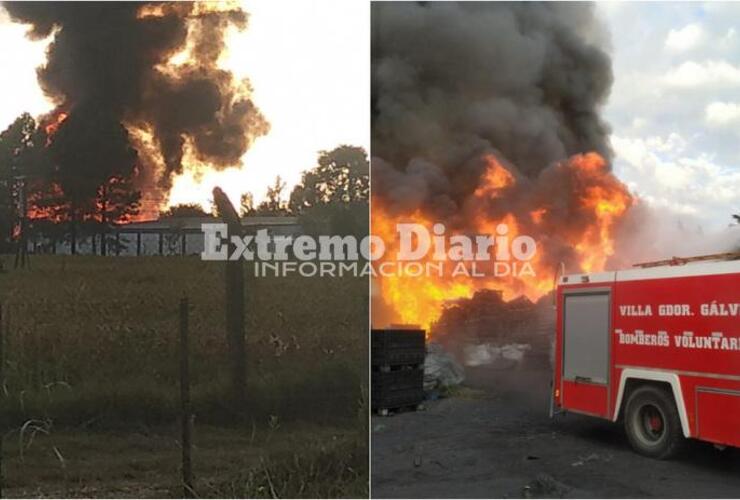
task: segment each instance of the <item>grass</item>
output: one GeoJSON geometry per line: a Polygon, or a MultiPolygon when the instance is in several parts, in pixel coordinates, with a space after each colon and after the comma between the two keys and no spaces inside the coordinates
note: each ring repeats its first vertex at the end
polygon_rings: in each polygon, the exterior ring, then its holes
{"type": "MultiPolygon", "coordinates": [[[[28,420],[41,421],[32,447],[71,435],[103,453],[111,436],[122,436],[123,443],[135,442],[142,432],[161,444],[173,439],[179,409],[178,344],[178,303],[184,295],[190,300],[191,384],[196,428],[217,429],[231,436],[223,442],[230,445],[251,436],[252,445],[234,451],[246,465],[238,467],[238,474],[218,473],[201,483],[207,496],[334,496],[340,492],[360,495],[360,485],[367,485],[366,415],[368,286],[365,278],[255,278],[246,273],[246,291],[248,368],[247,379],[247,408],[235,414],[228,398],[223,263],[205,262],[195,257],[154,257],[32,256],[32,268],[0,274],[0,302],[3,306],[4,385],[0,388],[1,426],[14,437],[6,437],[6,450],[20,462],[19,430],[28,420]],[[315,429],[340,429],[341,439],[314,438],[315,429]],[[262,490],[269,475],[272,489],[262,490]]],[[[17,467],[6,461],[8,484],[13,484],[13,472],[37,470],[31,453],[17,467]]],[[[75,495],[86,485],[106,482],[81,480],[72,489],[67,476],[64,496],[75,495]]],[[[61,461],[54,450],[46,446],[45,458],[52,463],[61,461]]],[[[61,455],[74,460],[76,446],[66,446],[61,455]]],[[[130,496],[122,491],[110,491],[111,495],[130,496]]],[[[28,488],[17,494],[35,496],[28,488]]],[[[58,491],[49,485],[44,494],[58,491]]],[[[78,477],[87,477],[84,467],[78,477]]]]}
{"type": "MultiPolygon", "coordinates": [[[[193,467],[194,473],[193,489],[198,497],[223,498],[257,498],[261,497],[306,498],[367,497],[367,445],[356,433],[343,428],[303,425],[271,434],[263,432],[235,432],[231,429],[195,425],[194,432],[193,467]]],[[[132,433],[106,432],[81,433],[68,431],[58,431],[37,435],[31,443],[25,440],[22,458],[17,433],[5,438],[4,456],[6,482],[3,494],[8,497],[56,497],[177,498],[183,495],[179,468],[180,452],[177,429],[164,427],[132,433]]]]}
{"type": "Polygon", "coordinates": [[[207,490],[209,495],[220,497],[247,498],[315,498],[368,497],[366,472],[368,451],[367,445],[356,440],[349,440],[332,436],[329,440],[315,439],[301,443],[300,452],[296,452],[294,448],[280,447],[269,456],[260,458],[258,462],[223,481],[209,484],[207,490]]]}

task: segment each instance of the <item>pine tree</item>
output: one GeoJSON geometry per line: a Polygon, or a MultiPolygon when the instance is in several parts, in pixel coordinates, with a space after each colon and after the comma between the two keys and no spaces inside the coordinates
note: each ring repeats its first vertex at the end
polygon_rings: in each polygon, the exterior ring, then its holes
{"type": "MultiPolygon", "coordinates": [[[[101,254],[106,256],[108,247],[116,245],[117,239],[109,233],[109,229],[112,224],[128,223],[139,213],[141,196],[141,192],[135,189],[130,178],[115,174],[98,188],[97,195],[95,202],[96,212],[94,219],[102,234],[101,243],[101,254]]],[[[117,248],[113,251],[121,250],[117,248]]]]}
{"type": "Polygon", "coordinates": [[[4,251],[8,251],[12,245],[12,241],[20,226],[18,226],[19,217],[25,217],[26,206],[20,207],[22,190],[24,195],[29,192],[29,186],[34,180],[34,175],[38,175],[48,163],[44,161],[46,154],[43,147],[44,138],[39,137],[35,120],[27,113],[23,113],[5,130],[0,135],[0,248],[4,251]]]}

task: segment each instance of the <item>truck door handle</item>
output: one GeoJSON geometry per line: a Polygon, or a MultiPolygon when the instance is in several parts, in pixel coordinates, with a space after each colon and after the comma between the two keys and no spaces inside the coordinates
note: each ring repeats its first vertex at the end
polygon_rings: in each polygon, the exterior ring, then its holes
{"type": "Polygon", "coordinates": [[[589,383],[593,380],[589,377],[575,376],[575,381],[576,383],[580,382],[585,383],[589,383]]]}

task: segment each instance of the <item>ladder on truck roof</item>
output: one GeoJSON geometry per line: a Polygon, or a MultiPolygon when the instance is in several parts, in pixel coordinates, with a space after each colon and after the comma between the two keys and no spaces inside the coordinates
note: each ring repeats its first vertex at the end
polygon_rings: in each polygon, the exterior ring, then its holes
{"type": "Polygon", "coordinates": [[[692,262],[716,260],[720,261],[727,260],[733,260],[740,259],[740,252],[729,252],[725,253],[721,253],[700,256],[686,257],[673,257],[670,259],[648,262],[634,264],[633,267],[646,268],[664,266],[672,266],[683,265],[692,262]]]}

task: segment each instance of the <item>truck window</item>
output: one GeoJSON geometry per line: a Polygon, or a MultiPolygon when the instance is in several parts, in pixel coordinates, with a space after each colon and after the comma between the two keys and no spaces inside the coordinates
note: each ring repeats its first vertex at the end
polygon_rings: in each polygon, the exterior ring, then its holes
{"type": "Polygon", "coordinates": [[[567,380],[580,380],[598,383],[606,383],[608,378],[609,334],[609,293],[576,293],[565,295],[563,349],[563,377],[567,380]]]}

